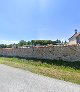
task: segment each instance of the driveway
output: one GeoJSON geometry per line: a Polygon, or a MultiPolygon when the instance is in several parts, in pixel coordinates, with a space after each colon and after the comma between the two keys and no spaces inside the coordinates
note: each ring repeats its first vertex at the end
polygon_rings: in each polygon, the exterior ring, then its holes
{"type": "Polygon", "coordinates": [[[67,82],[60,80],[55,79],[47,77],[32,73],[31,72],[16,68],[15,68],[1,64],[0,65],[0,92],[80,92],[80,85],[75,84],[68,82],[67,82]]]}

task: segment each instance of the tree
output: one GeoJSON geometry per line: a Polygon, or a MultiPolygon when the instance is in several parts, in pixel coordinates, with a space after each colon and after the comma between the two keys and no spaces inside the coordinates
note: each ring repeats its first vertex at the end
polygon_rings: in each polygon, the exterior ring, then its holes
{"type": "Polygon", "coordinates": [[[36,40],[31,40],[31,44],[34,45],[36,45],[36,40]]]}
{"type": "Polygon", "coordinates": [[[0,48],[6,48],[8,46],[5,44],[0,44],[0,48]]]}
{"type": "Polygon", "coordinates": [[[6,48],[12,48],[12,44],[8,44],[10,45],[6,45],[6,48]]]}
{"type": "Polygon", "coordinates": [[[61,43],[61,41],[57,39],[56,42],[57,43],[61,43]]]}
{"type": "Polygon", "coordinates": [[[26,45],[26,41],[22,40],[18,43],[19,46],[23,46],[26,45]]]}
{"type": "Polygon", "coordinates": [[[32,45],[36,45],[35,46],[38,44],[43,45],[51,44],[53,42],[50,40],[33,40],[31,41],[32,45]]]}
{"type": "Polygon", "coordinates": [[[31,45],[31,42],[29,41],[28,40],[27,45],[31,45]]]}
{"type": "Polygon", "coordinates": [[[65,40],[64,44],[67,44],[67,41],[65,40]]]}

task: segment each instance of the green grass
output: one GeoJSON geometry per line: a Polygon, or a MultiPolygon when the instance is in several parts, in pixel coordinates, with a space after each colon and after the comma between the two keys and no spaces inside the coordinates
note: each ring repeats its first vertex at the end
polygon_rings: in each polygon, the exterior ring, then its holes
{"type": "Polygon", "coordinates": [[[80,84],[80,62],[70,62],[64,61],[50,60],[45,60],[31,59],[26,59],[14,58],[10,58],[0,57],[0,64],[4,64],[14,67],[23,69],[28,70],[34,73],[40,74],[50,77],[59,79],[75,83],[80,84]]]}

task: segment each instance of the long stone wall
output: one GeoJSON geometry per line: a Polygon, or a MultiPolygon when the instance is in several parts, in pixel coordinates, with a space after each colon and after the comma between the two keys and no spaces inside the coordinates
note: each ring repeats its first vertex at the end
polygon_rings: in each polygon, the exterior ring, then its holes
{"type": "Polygon", "coordinates": [[[0,48],[0,55],[5,56],[15,56],[29,58],[45,59],[49,59],[54,60],[54,59],[59,60],[74,61],[80,61],[80,46],[50,46],[48,47],[39,47],[25,48],[17,48],[19,49],[15,48],[17,49],[13,48],[15,49],[10,48],[12,49],[6,48],[0,48]]]}

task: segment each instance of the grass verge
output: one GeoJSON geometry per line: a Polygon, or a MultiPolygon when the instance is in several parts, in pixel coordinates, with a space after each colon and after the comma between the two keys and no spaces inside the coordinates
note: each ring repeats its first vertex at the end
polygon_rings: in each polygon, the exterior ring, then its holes
{"type": "Polygon", "coordinates": [[[26,59],[12,58],[8,58],[0,57],[0,64],[4,64],[18,68],[19,68],[31,71],[31,72],[44,75],[49,77],[56,78],[61,80],[68,81],[74,83],[80,84],[80,62],[69,62],[63,61],[51,60],[53,61],[49,60],[44,60],[30,59],[26,59]]]}

